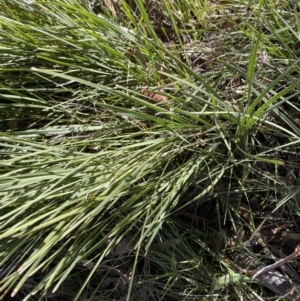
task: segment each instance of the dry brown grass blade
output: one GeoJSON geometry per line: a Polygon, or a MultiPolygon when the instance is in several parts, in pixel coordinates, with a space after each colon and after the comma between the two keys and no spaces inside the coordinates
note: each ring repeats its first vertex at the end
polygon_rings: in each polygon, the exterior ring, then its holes
{"type": "Polygon", "coordinates": [[[116,12],[113,4],[111,0],[104,0],[104,2],[105,4],[112,13],[115,19],[116,18],[117,18],[116,12]]]}

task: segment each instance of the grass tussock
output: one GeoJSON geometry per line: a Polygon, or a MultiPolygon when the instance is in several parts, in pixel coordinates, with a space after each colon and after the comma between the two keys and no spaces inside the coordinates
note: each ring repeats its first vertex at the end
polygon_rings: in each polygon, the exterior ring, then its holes
{"type": "Polygon", "coordinates": [[[288,253],[291,242],[279,236],[280,244],[264,231],[282,230],[295,233],[299,222],[299,143],[300,139],[299,28],[299,8],[295,1],[181,1],[112,1],[64,0],[58,1],[0,0],[0,189],[0,288],[2,299],[10,296],[16,300],[239,300],[266,300],[275,294],[235,268],[229,254],[252,254],[256,267],[270,245],[288,253]],[[253,241],[257,241],[255,249],[248,247],[253,241]]]}

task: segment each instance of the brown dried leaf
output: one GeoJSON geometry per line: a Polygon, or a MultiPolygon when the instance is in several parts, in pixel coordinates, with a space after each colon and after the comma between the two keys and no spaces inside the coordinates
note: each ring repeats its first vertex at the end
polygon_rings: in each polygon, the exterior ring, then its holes
{"type": "MultiPolygon", "coordinates": [[[[142,87],[141,89],[141,93],[145,96],[151,99],[152,99],[157,102],[161,102],[162,103],[167,102],[167,97],[153,92],[152,91],[148,91],[146,87],[142,87]]],[[[158,91],[161,92],[163,91],[158,91]]]]}
{"type": "Polygon", "coordinates": [[[105,4],[112,13],[115,18],[117,18],[116,12],[113,4],[111,0],[104,0],[105,4]]]}

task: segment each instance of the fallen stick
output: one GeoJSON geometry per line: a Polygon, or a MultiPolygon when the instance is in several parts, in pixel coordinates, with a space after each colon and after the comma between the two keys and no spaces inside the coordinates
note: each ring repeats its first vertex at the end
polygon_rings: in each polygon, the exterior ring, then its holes
{"type": "Polygon", "coordinates": [[[259,270],[252,276],[252,280],[253,280],[263,273],[265,273],[269,271],[273,270],[283,265],[289,261],[294,259],[300,256],[300,243],[295,249],[295,251],[290,255],[274,263],[259,270]]]}

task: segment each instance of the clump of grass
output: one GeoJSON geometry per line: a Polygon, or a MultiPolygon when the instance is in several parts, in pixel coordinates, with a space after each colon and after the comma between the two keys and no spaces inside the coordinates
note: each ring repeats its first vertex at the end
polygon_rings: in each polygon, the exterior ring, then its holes
{"type": "Polygon", "coordinates": [[[226,300],[263,298],[264,291],[248,285],[250,278],[236,274],[222,256],[242,227],[256,234],[258,224],[255,219],[257,211],[286,209],[292,217],[297,216],[298,173],[299,139],[299,97],[297,45],[297,9],[284,2],[245,3],[229,1],[217,5],[209,1],[168,1],[144,3],[138,0],[118,3],[106,1],[106,5],[86,1],[32,2],[1,0],[3,9],[0,14],[1,79],[0,128],[1,262],[1,297],[11,294],[23,300],[64,298],[84,300],[213,300],[226,293],[226,300]]]}

